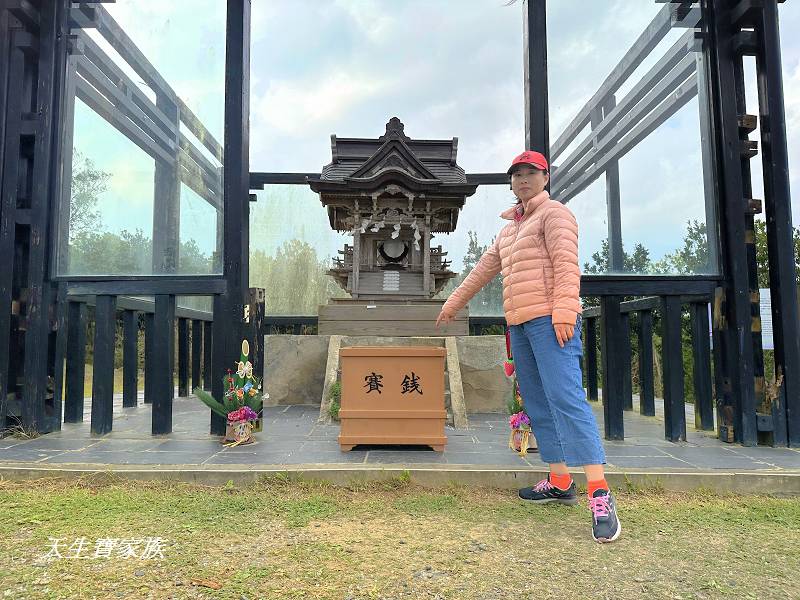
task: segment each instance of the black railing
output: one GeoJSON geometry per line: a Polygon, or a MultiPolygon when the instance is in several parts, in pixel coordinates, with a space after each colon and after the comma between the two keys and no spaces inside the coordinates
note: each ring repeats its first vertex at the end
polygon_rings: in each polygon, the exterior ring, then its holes
{"type": "MultiPolygon", "coordinates": [[[[143,402],[153,405],[152,433],[167,433],[171,431],[175,340],[175,331],[177,327],[178,397],[186,396],[196,387],[211,389],[211,366],[212,312],[176,306],[176,296],[158,295],[154,300],[131,297],[107,295],[88,296],[67,294],[65,300],[66,311],[60,317],[58,336],[66,338],[56,346],[64,349],[63,355],[56,357],[56,365],[65,364],[63,420],[68,423],[81,422],[84,417],[87,332],[93,331],[91,342],[93,358],[91,420],[91,433],[102,434],[113,430],[113,412],[115,360],[118,351],[117,334],[122,331],[122,407],[138,406],[140,337],[144,337],[144,387],[143,402]]],[[[60,410],[61,384],[57,381],[54,391],[56,406],[60,410]]]]}
{"type": "Polygon", "coordinates": [[[655,416],[655,388],[653,343],[654,321],[660,324],[661,343],[660,362],[662,366],[662,383],[664,400],[665,438],[672,441],[686,440],[686,430],[683,348],[684,310],[688,311],[690,322],[696,428],[704,430],[715,430],[711,376],[711,330],[709,316],[709,298],[705,296],[660,296],[615,303],[602,298],[600,306],[585,309],[583,314],[584,356],[588,399],[594,401],[598,400],[598,320],[600,328],[599,342],[603,377],[602,381],[605,430],[606,439],[624,439],[624,412],[633,409],[631,318],[635,318],[638,331],[638,345],[639,413],[648,416],[655,416]]]}

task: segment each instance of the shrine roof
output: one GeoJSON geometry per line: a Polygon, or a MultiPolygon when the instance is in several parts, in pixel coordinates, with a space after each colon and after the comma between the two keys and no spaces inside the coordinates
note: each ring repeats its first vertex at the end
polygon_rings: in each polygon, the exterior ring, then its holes
{"type": "Polygon", "coordinates": [[[331,136],[332,161],[323,167],[319,181],[345,183],[353,181],[370,179],[383,170],[391,169],[408,173],[413,179],[435,185],[467,183],[465,171],[456,163],[458,139],[442,140],[414,140],[405,135],[403,123],[395,116],[386,124],[386,133],[377,139],[361,138],[338,138],[334,135],[331,136]]]}

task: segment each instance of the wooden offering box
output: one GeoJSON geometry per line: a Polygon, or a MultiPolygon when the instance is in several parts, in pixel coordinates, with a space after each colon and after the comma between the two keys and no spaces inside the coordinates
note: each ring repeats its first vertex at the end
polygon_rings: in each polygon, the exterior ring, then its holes
{"type": "Polygon", "coordinates": [[[443,451],[447,440],[444,429],[446,417],[444,394],[445,349],[440,347],[376,347],[343,347],[339,353],[342,374],[339,445],[343,451],[348,451],[358,444],[413,444],[428,445],[437,451],[443,451]]]}

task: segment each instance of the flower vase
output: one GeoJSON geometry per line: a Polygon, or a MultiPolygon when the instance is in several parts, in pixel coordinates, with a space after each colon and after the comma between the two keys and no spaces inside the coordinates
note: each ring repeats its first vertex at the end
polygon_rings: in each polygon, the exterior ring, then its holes
{"type": "Polygon", "coordinates": [[[236,445],[240,445],[252,443],[254,441],[252,436],[253,426],[253,421],[243,421],[233,422],[227,421],[226,432],[224,442],[232,442],[236,445]]]}
{"type": "Polygon", "coordinates": [[[530,429],[512,429],[509,440],[509,447],[521,456],[525,456],[527,454],[528,450],[530,434],[531,433],[530,429]]]}

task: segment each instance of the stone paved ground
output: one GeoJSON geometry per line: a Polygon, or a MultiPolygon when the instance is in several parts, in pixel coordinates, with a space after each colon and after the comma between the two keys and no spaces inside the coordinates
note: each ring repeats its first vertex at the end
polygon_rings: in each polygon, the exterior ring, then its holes
{"type": "MultiPolygon", "coordinates": [[[[217,436],[208,435],[209,411],[195,398],[175,399],[172,435],[150,436],[150,406],[142,404],[134,408],[122,408],[119,397],[115,405],[113,431],[104,437],[90,436],[88,409],[83,424],[63,424],[63,430],[29,440],[11,438],[0,439],[0,463],[37,463],[43,466],[72,463],[117,465],[276,465],[331,464],[468,465],[519,469],[544,467],[536,454],[521,458],[507,448],[508,432],[506,416],[501,414],[470,415],[470,430],[447,429],[448,443],[444,453],[437,453],[426,447],[358,447],[346,453],[340,451],[337,444],[338,426],[317,423],[318,407],[308,405],[265,408],[264,431],[255,435],[258,441],[254,444],[232,448],[222,447],[217,436]]],[[[749,447],[720,443],[711,433],[694,431],[692,407],[687,406],[688,442],[672,444],[663,438],[663,420],[658,416],[649,419],[634,412],[625,413],[625,442],[605,442],[608,465],[623,470],[662,470],[691,471],[724,470],[774,472],[800,472],[800,449],[749,447]]],[[[594,409],[602,432],[602,406],[596,402],[594,409]]]]}

